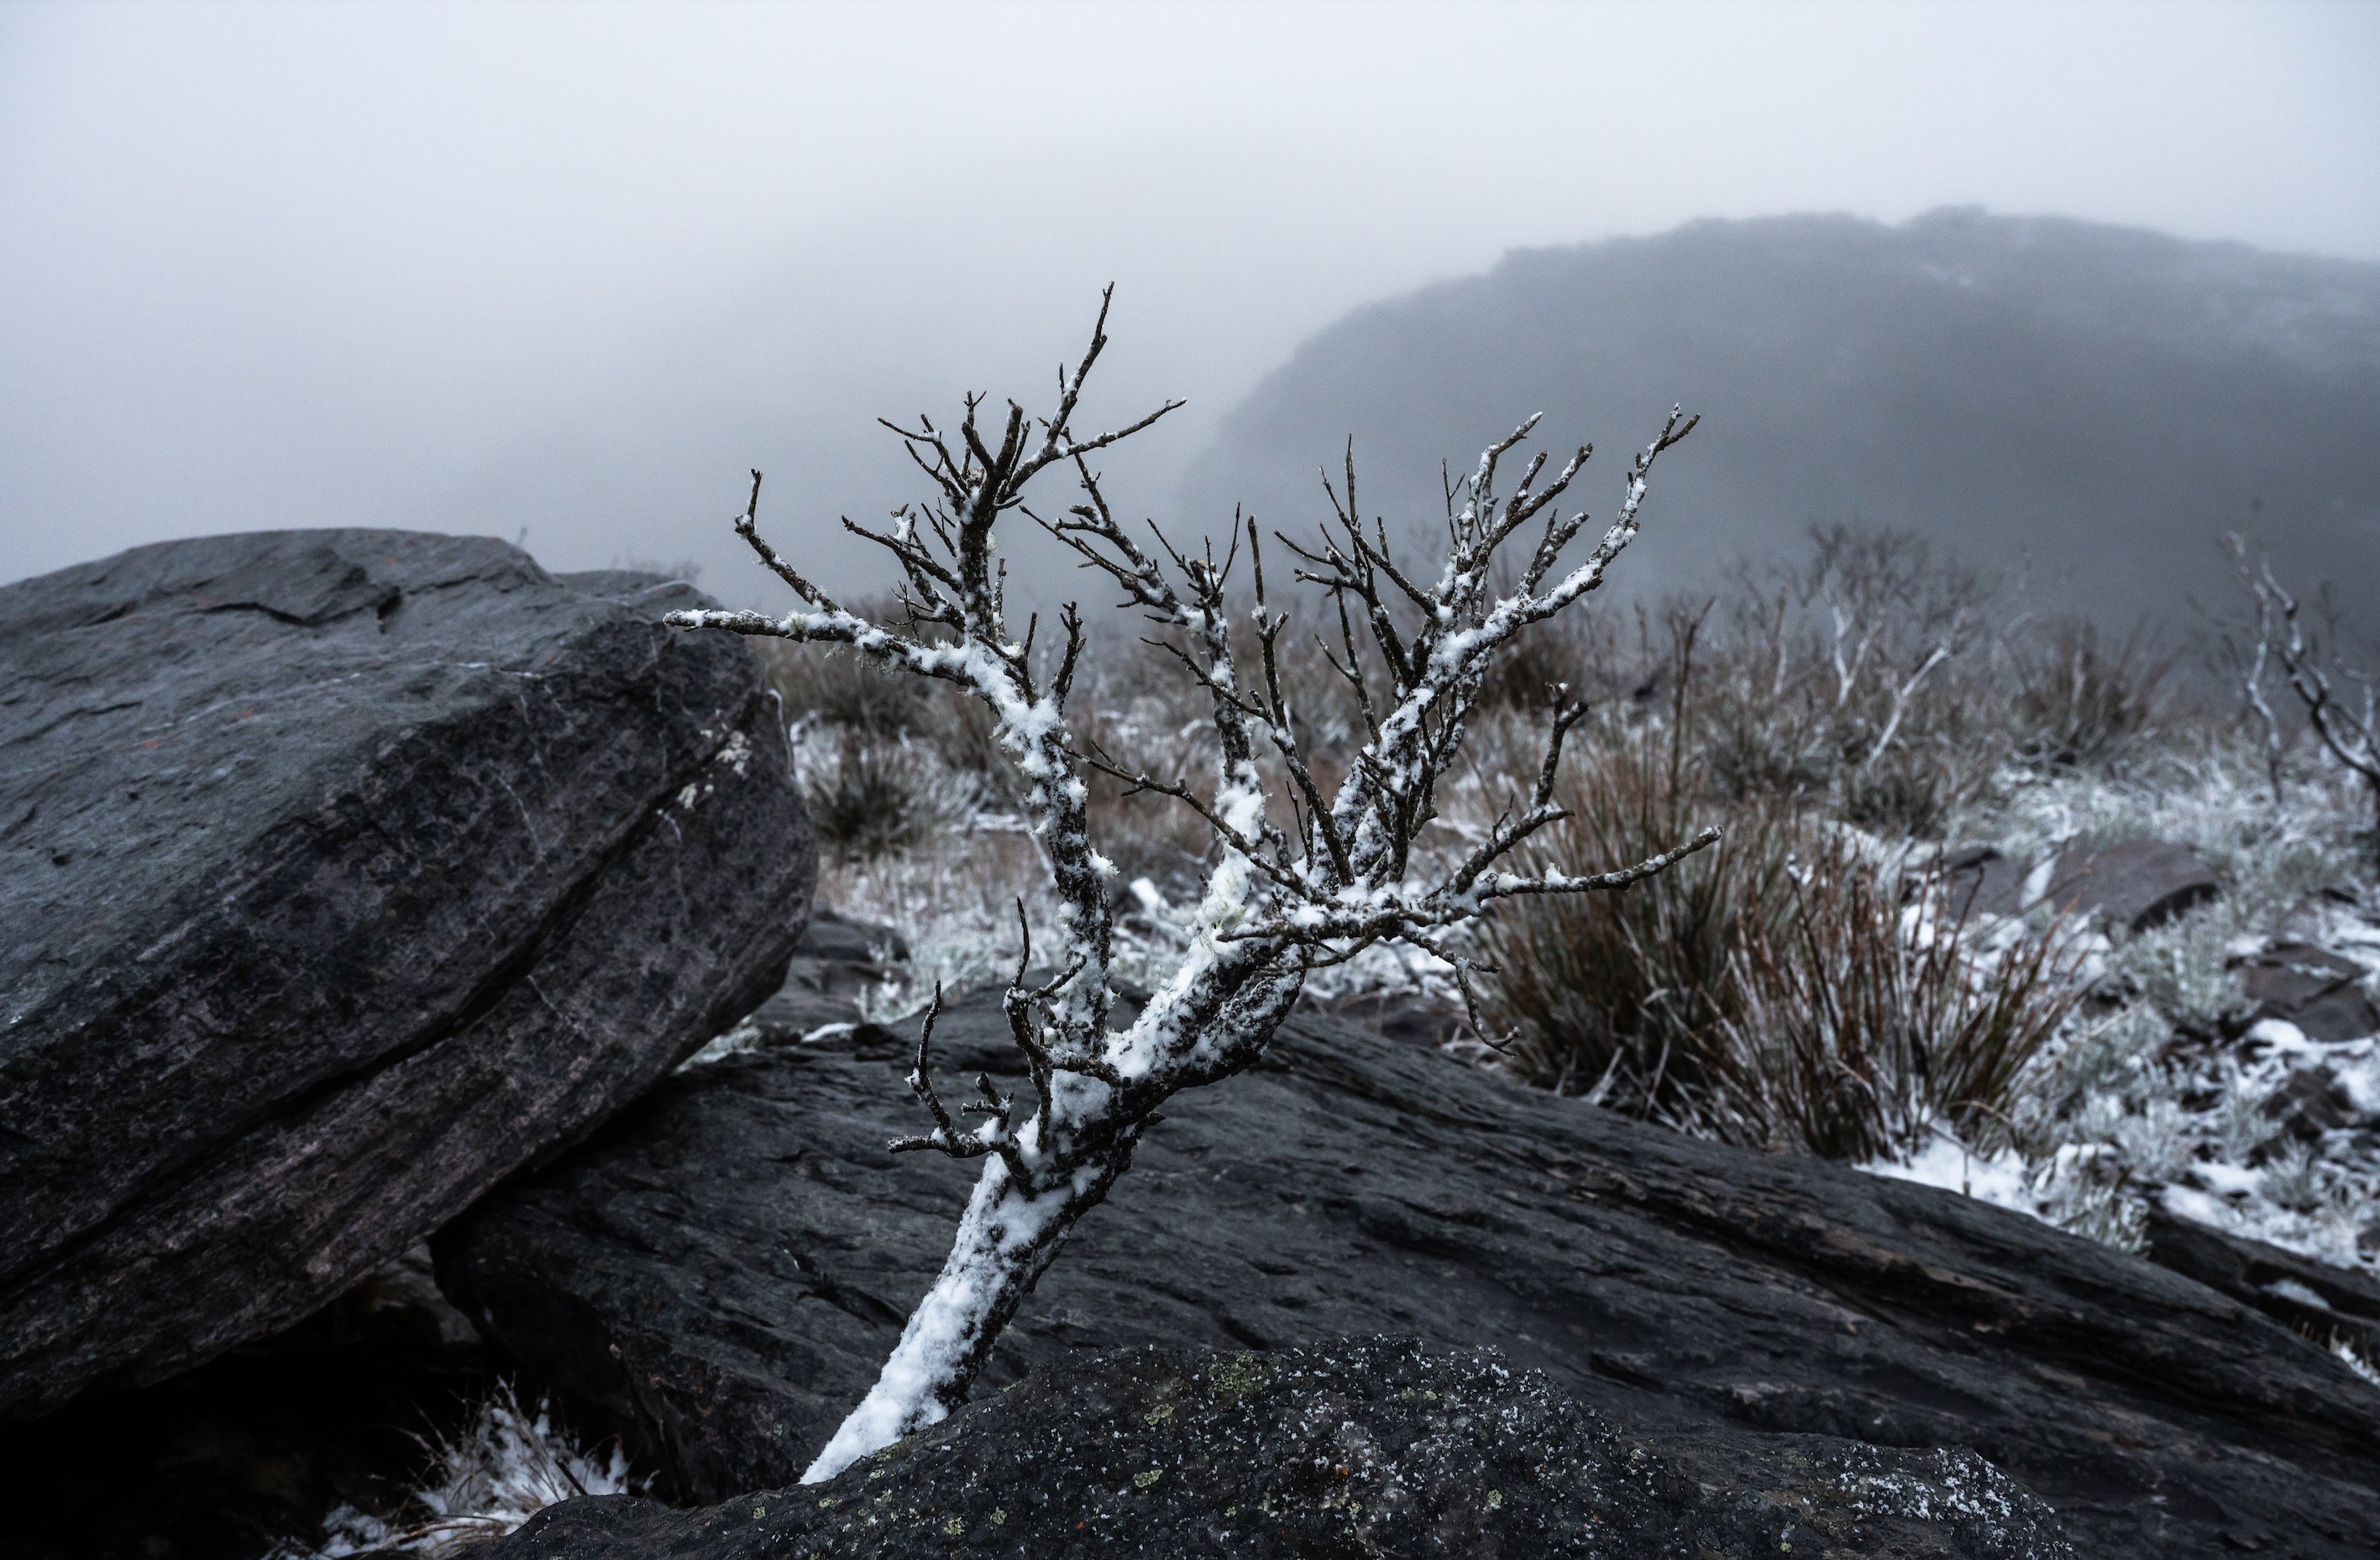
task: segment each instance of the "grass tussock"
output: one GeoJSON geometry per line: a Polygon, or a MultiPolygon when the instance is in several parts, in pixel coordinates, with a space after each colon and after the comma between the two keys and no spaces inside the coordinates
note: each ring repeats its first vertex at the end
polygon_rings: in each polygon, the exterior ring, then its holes
{"type": "Polygon", "coordinates": [[[467,1429],[453,1437],[434,1436],[421,1440],[427,1464],[420,1482],[401,1511],[378,1517],[347,1506],[336,1508],[327,1517],[322,1542],[312,1548],[283,1544],[269,1560],[334,1560],[369,1554],[408,1554],[442,1560],[513,1531],[539,1511],[564,1500],[583,1496],[637,1493],[643,1486],[632,1477],[617,1443],[591,1451],[581,1446],[555,1419],[550,1404],[540,1399],[533,1411],[522,1403],[509,1382],[499,1382],[467,1429]]]}
{"type": "Polygon", "coordinates": [[[1975,925],[1943,914],[1945,896],[1931,877],[1908,886],[1840,844],[1816,853],[1805,869],[1790,874],[1782,913],[1747,918],[1727,973],[1735,1009],[1720,1023],[1724,1043],[1715,1071],[1721,1082],[1697,1102],[1694,1125],[1725,1140],[1861,1162],[1915,1154],[1942,1122],[1973,1144],[2008,1141],[2028,1069],[2055,1041],[2085,996],[2079,954],[2055,935],[2020,937],[1998,950],[1983,946],[1975,925]]]}
{"type": "Polygon", "coordinates": [[[1686,747],[1683,723],[1621,732],[1582,759],[1563,800],[1572,816],[1547,852],[1551,865],[1642,859],[1722,811],[1730,833],[1720,845],[1625,893],[1532,900],[1502,909],[1479,937],[1492,966],[1490,1019],[1512,1032],[1509,1064],[1535,1083],[1722,1141],[1861,1161],[1913,1151],[1942,1120],[2001,1139],[2026,1068],[2052,1042],[2083,997],[2081,961],[2058,936],[2020,936],[1994,948],[1979,927],[1945,914],[1941,883],[1793,798],[1772,791],[1722,804],[1707,762],[1686,747]]]}

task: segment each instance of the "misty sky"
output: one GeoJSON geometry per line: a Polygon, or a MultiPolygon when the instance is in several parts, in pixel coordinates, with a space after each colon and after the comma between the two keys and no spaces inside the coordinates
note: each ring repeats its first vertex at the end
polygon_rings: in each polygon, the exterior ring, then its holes
{"type": "Polygon", "coordinates": [[[1943,203],[2071,215],[2282,248],[2380,260],[2380,5],[1727,5],[372,6],[0,5],[0,581],[171,536],[301,525],[384,525],[518,536],[551,568],[688,561],[731,602],[772,601],[724,528],[750,465],[768,468],[770,528],[840,585],[871,576],[826,526],[837,511],[872,518],[915,489],[873,416],[946,410],[967,387],[1038,396],[1079,345],[1102,282],[1119,284],[1110,368],[1090,412],[1123,417],[1168,393],[1193,405],[1109,466],[1122,502],[1160,514],[1215,418],[1310,332],[1366,301],[1488,265],[1506,248],[1658,231],[1691,218],[1840,210],[1894,221],[1943,203]]]}

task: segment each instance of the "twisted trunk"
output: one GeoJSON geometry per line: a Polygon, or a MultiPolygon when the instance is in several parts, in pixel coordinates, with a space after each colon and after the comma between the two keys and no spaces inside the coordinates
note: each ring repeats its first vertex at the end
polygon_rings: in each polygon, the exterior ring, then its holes
{"type": "Polygon", "coordinates": [[[1130,1160],[1128,1142],[1104,1162],[1087,1164],[1071,1182],[1036,1197],[1017,1185],[1002,1159],[987,1160],[939,1276],[917,1307],[875,1384],[802,1476],[805,1484],[831,1479],[849,1464],[943,1418],[963,1403],[1000,1335],[1055,1256],[1073,1223],[1099,1203],[1130,1160]]]}
{"type": "Polygon", "coordinates": [[[804,1483],[829,1481],[850,1464],[944,1417],[962,1405],[1003,1330],[1053,1259],[1074,1224],[1099,1203],[1128,1167],[1142,1132],[1158,1119],[1157,1107],[1180,1088],[1215,1081],[1255,1063],[1300,995],[1305,971],[1301,958],[1242,947],[1195,953],[1175,984],[1151,999],[1131,1029],[1114,1039],[1111,1053],[1148,1058],[1150,1070],[1120,1091],[1092,1080],[1061,1075],[1051,1090],[1050,1114],[1028,1124],[1014,1145],[1017,1158],[1041,1191],[1023,1183],[1006,1155],[988,1156],[941,1271],[913,1312],[875,1384],[804,1473],[804,1483]]]}

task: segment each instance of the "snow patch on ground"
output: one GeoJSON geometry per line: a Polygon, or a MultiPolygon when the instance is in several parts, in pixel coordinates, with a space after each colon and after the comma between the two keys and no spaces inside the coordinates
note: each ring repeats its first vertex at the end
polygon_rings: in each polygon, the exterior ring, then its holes
{"type": "Polygon", "coordinates": [[[2007,1148],[1989,1155],[1978,1155],[1945,1128],[1938,1131],[1924,1150],[1904,1162],[1878,1160],[1858,1167],[1871,1174],[1946,1190],[2038,1217],[2043,1215],[2034,1171],[2022,1155],[2007,1148]]]}

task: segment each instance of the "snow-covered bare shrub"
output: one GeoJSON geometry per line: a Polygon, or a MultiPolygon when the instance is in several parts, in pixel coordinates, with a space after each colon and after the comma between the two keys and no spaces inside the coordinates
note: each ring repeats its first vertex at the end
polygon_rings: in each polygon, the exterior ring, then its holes
{"type": "Polygon", "coordinates": [[[933,487],[930,501],[896,511],[889,530],[844,526],[888,551],[903,574],[898,613],[883,620],[841,606],[759,534],[759,472],[736,530],[802,603],[782,616],[719,611],[674,611],[670,623],[848,648],[917,678],[947,683],[987,711],[1046,868],[1057,914],[1042,979],[1027,936],[1002,999],[1029,1083],[1012,1094],[978,1074],[978,1097],[952,1114],[932,1078],[930,1042],[941,998],[927,1007],[910,1083],[932,1125],[892,1147],[985,1160],[948,1257],[873,1386],[805,1475],[820,1481],[961,1404],[997,1337],[1076,1222],[1106,1197],[1167,1100],[1253,1066],[1313,973],[1401,938],[1445,960],[1468,992],[1470,959],[1455,939],[1487,908],[1501,901],[1620,890],[1716,840],[1716,829],[1674,840],[1636,865],[1579,875],[1511,868],[1511,853],[1563,816],[1554,792],[1563,738],[1584,712],[1574,704],[1555,710],[1535,778],[1476,839],[1442,853],[1426,848],[1442,782],[1460,763],[1488,670],[1521,631],[1557,616],[1596,587],[1633,537],[1653,463],[1694,426],[1677,411],[1627,470],[1615,519],[1580,558],[1569,556],[1588,518],[1558,503],[1592,453],[1583,445],[1551,472],[1538,453],[1507,492],[1504,465],[1536,421],[1496,442],[1446,498],[1446,556],[1427,573],[1398,562],[1385,521],[1358,508],[1352,453],[1319,537],[1303,544],[1276,532],[1272,579],[1253,522],[1205,545],[1178,549],[1151,527],[1148,546],[1112,512],[1091,457],[1172,411],[1172,403],[1116,432],[1080,437],[1072,423],[1087,377],[1104,345],[1105,303],[1089,348],[1043,419],[1013,404],[988,421],[972,395],[956,428],[893,427],[933,487]],[[994,528],[1037,523],[1111,582],[1155,630],[1205,702],[1207,775],[1195,775],[1179,750],[1143,768],[1091,744],[1069,714],[1089,638],[1071,603],[1044,639],[1037,613],[1019,631],[1010,619],[994,528]],[[1091,773],[1181,804],[1204,822],[1214,850],[1179,966],[1126,1028],[1113,1027],[1117,947],[1111,862],[1092,840],[1091,773]],[[1291,617],[1271,605],[1284,551],[1294,581],[1315,587],[1340,632],[1333,663],[1360,713],[1360,741],[1335,786],[1313,768],[1280,651],[1291,617]],[[1050,471],[1074,476],[1076,497],[1062,509],[1028,508],[1028,487],[1050,471]],[[1524,561],[1505,591],[1491,587],[1500,550],[1516,537],[1524,561]],[[1232,593],[1245,548],[1246,592],[1232,593]]]}
{"type": "Polygon", "coordinates": [[[2102,648],[2096,626],[2086,621],[2066,620],[2037,627],[2005,651],[2011,683],[2010,744],[2016,759],[2038,768],[2103,767],[2135,751],[2155,733],[2170,709],[2165,690],[2172,661],[2155,648],[2145,629],[2136,627],[2111,649],[2102,648]]]}
{"type": "Polygon", "coordinates": [[[2226,538],[2240,581],[2249,596],[2254,612],[2256,654],[2246,675],[2245,692],[2270,729],[2275,723],[2262,683],[2269,661],[2330,757],[2360,780],[2364,787],[2371,859],[2380,864],[2380,667],[2355,663],[2350,643],[2356,636],[2326,588],[2320,597],[2322,627],[2309,632],[2299,597],[2285,587],[2273,574],[2268,560],[2251,564],[2245,541],[2235,532],[2226,538]]]}

